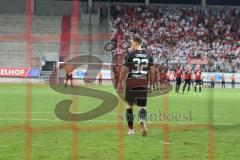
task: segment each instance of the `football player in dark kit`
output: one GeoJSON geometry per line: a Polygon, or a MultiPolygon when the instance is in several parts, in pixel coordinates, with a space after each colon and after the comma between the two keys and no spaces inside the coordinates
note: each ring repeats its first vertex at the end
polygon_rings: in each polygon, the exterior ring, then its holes
{"type": "Polygon", "coordinates": [[[189,94],[191,83],[191,76],[192,72],[191,67],[192,66],[188,65],[185,70],[184,73],[184,84],[182,94],[184,93],[186,86],[188,86],[188,92],[189,94]]]}
{"type": "Polygon", "coordinates": [[[73,89],[73,84],[72,80],[73,80],[72,72],[67,72],[66,74],[65,85],[65,89],[67,86],[68,80],[70,80],[71,86],[73,89]]]}
{"type": "Polygon", "coordinates": [[[176,85],[175,90],[177,94],[179,94],[179,90],[181,85],[182,77],[182,71],[180,67],[178,65],[175,71],[176,85]]]}
{"type": "Polygon", "coordinates": [[[134,134],[134,130],[133,123],[134,119],[133,110],[133,106],[134,104],[138,106],[139,108],[138,116],[139,116],[141,132],[143,136],[146,136],[147,132],[146,124],[147,116],[146,106],[147,104],[147,92],[152,89],[152,87],[154,79],[154,66],[152,57],[143,50],[141,46],[142,42],[141,38],[136,36],[132,38],[131,45],[131,52],[129,52],[125,58],[125,61],[122,67],[119,79],[118,88],[118,92],[123,92],[123,85],[125,77],[127,76],[126,82],[126,86],[125,99],[128,104],[128,106],[126,112],[126,117],[128,125],[128,133],[129,135],[134,134]],[[148,75],[150,78],[150,86],[148,86],[148,75]]]}

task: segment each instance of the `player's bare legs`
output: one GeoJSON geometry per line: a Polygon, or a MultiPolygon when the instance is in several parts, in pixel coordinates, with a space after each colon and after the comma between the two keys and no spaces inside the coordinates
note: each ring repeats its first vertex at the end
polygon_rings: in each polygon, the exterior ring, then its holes
{"type": "Polygon", "coordinates": [[[178,82],[176,85],[176,89],[175,89],[177,94],[179,94],[180,84],[178,82]]]}
{"type": "MultiPolygon", "coordinates": [[[[65,88],[67,88],[68,80],[68,78],[65,82],[65,86],[64,84],[65,88]]],[[[74,81],[70,80],[71,86],[73,89],[73,82],[74,81]]]]}
{"type": "Polygon", "coordinates": [[[201,95],[201,93],[203,85],[201,84],[199,84],[199,95],[201,95]]]}
{"type": "Polygon", "coordinates": [[[197,88],[198,84],[195,84],[194,88],[195,92],[196,95],[197,93],[197,88]]]}
{"type": "Polygon", "coordinates": [[[145,137],[147,134],[147,129],[146,125],[147,115],[146,107],[140,107],[139,110],[138,114],[139,116],[140,123],[140,127],[142,135],[143,136],[145,137]]]}
{"type": "Polygon", "coordinates": [[[72,89],[73,87],[73,82],[74,81],[70,80],[71,84],[72,89]]]}
{"type": "Polygon", "coordinates": [[[65,80],[65,89],[67,86],[68,80],[65,80]]]}
{"type": "Polygon", "coordinates": [[[156,89],[155,82],[154,80],[153,87],[154,92],[156,89]]]}
{"type": "Polygon", "coordinates": [[[188,87],[188,94],[190,92],[190,88],[191,84],[189,82],[188,87]]]}
{"type": "Polygon", "coordinates": [[[183,88],[182,94],[184,93],[186,86],[187,88],[187,90],[189,94],[191,83],[188,79],[188,81],[185,81],[183,88]]]}
{"type": "Polygon", "coordinates": [[[158,92],[159,88],[159,81],[158,80],[156,81],[155,82],[153,86],[153,90],[156,91],[157,90],[158,92]]]}
{"type": "Polygon", "coordinates": [[[182,95],[183,94],[184,94],[185,89],[187,85],[185,80],[183,87],[182,95]]]}
{"type": "Polygon", "coordinates": [[[157,80],[156,85],[156,90],[158,91],[159,90],[160,82],[161,81],[157,80]]]}
{"type": "Polygon", "coordinates": [[[195,95],[197,91],[197,88],[198,84],[195,84],[194,87],[195,95]]]}
{"type": "Polygon", "coordinates": [[[129,104],[128,105],[126,111],[126,118],[128,126],[128,133],[126,133],[130,135],[134,134],[134,130],[133,123],[134,119],[133,110],[133,105],[129,104]]]}
{"type": "Polygon", "coordinates": [[[176,82],[175,91],[177,94],[178,92],[178,90],[179,86],[176,82]]]}
{"type": "Polygon", "coordinates": [[[197,86],[199,89],[199,94],[200,96],[201,92],[202,85],[198,83],[196,84],[195,85],[195,94],[197,94],[197,86]]]}

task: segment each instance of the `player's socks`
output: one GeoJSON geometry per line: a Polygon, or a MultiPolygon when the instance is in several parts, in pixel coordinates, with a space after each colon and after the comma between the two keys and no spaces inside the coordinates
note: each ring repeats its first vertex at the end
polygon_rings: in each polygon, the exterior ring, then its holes
{"type": "Polygon", "coordinates": [[[188,86],[188,93],[190,90],[190,86],[188,86]]]}
{"type": "Polygon", "coordinates": [[[147,130],[145,122],[146,122],[147,118],[147,111],[144,109],[140,109],[138,115],[139,113],[140,124],[142,136],[145,137],[147,134],[147,130]]]}
{"type": "Polygon", "coordinates": [[[201,93],[201,87],[199,87],[199,93],[201,93]]]}
{"type": "Polygon", "coordinates": [[[142,108],[141,110],[140,108],[138,115],[139,115],[139,119],[142,120],[146,121],[147,119],[147,111],[146,110],[142,108]]]}
{"type": "Polygon", "coordinates": [[[67,87],[67,83],[65,83],[65,89],[67,87]]]}
{"type": "Polygon", "coordinates": [[[177,93],[179,93],[180,85],[178,85],[177,89],[177,93]]]}
{"type": "Polygon", "coordinates": [[[127,133],[129,135],[133,135],[134,133],[134,129],[129,129],[127,133]]]}
{"type": "Polygon", "coordinates": [[[133,110],[128,108],[126,111],[126,117],[128,125],[129,130],[133,130],[133,121],[134,119],[133,110]]]}
{"type": "Polygon", "coordinates": [[[177,94],[179,91],[179,84],[178,86],[177,84],[175,90],[177,94]]]}
{"type": "Polygon", "coordinates": [[[186,86],[184,84],[182,93],[184,93],[185,89],[186,86]]]}
{"type": "Polygon", "coordinates": [[[197,87],[196,86],[194,88],[196,94],[197,90],[197,87]]]}

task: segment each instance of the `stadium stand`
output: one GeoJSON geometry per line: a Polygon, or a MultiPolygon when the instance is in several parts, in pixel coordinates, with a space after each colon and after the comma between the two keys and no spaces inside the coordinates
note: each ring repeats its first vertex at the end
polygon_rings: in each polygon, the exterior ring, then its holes
{"type": "Polygon", "coordinates": [[[185,64],[193,59],[201,59],[203,62],[203,70],[211,72],[215,71],[228,72],[240,72],[240,42],[238,42],[240,35],[240,12],[237,8],[231,7],[209,7],[204,9],[199,6],[182,6],[178,5],[150,6],[150,7],[138,5],[112,5],[110,10],[111,14],[112,38],[112,42],[116,43],[117,48],[112,51],[119,57],[126,54],[129,39],[132,35],[137,34],[144,38],[147,45],[147,51],[151,53],[161,63],[168,61],[169,64],[185,64]],[[210,65],[204,65],[204,60],[206,61],[210,65]]]}
{"type": "MultiPolygon", "coordinates": [[[[27,63],[26,51],[27,43],[18,38],[13,40],[5,40],[1,41],[0,46],[0,67],[26,67],[27,63]]],[[[36,36],[54,36],[61,40],[62,19],[63,16],[51,16],[37,15],[33,15],[32,20],[32,33],[36,36]]],[[[41,64],[41,60],[48,61],[58,61],[61,56],[61,41],[51,42],[45,41],[47,42],[41,41],[33,42],[32,47],[32,53],[34,60],[32,61],[39,60],[36,64],[41,64]]],[[[13,35],[13,37],[17,36],[21,36],[25,31],[26,22],[25,19],[26,19],[25,15],[16,15],[0,14],[0,36],[9,36],[13,35]]],[[[104,52],[103,47],[106,41],[92,41],[90,47],[90,40],[86,39],[85,41],[80,41],[79,45],[80,55],[89,54],[89,47],[92,51],[92,55],[100,56],[105,62],[110,62],[111,58],[108,53],[104,52]]],[[[89,26],[89,19],[87,18],[79,21],[79,35],[87,37],[90,33],[89,26]]],[[[92,23],[92,34],[97,34],[108,33],[108,25],[104,24],[100,24],[92,23]]],[[[67,58],[70,58],[74,56],[73,52],[74,48],[73,42],[69,42],[69,54],[67,58]]],[[[92,22],[96,21],[96,17],[92,17],[92,22]]],[[[71,19],[70,15],[68,18],[71,19]]],[[[69,29],[69,34],[71,31],[69,29]]],[[[71,23],[71,21],[68,22],[71,23]]]]}
{"type": "Polygon", "coordinates": [[[61,33],[61,40],[60,45],[61,43],[60,52],[60,61],[65,61],[65,59],[67,60],[70,55],[70,51],[71,31],[71,16],[64,15],[62,18],[61,33]]]}

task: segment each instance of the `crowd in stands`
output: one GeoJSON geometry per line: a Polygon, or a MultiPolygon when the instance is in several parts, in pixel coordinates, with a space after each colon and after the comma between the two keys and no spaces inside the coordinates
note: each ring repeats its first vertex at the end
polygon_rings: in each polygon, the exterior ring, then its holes
{"type": "Polygon", "coordinates": [[[146,51],[153,55],[156,63],[165,63],[166,61],[170,64],[179,64],[183,65],[194,59],[200,59],[202,63],[202,67],[204,71],[213,72],[213,71],[228,72],[240,72],[240,10],[232,7],[211,7],[203,9],[201,6],[158,6],[112,5],[110,10],[111,16],[112,41],[116,42],[116,48],[113,50],[114,54],[125,55],[129,46],[130,36],[138,34],[143,38],[146,45],[146,51]]]}

